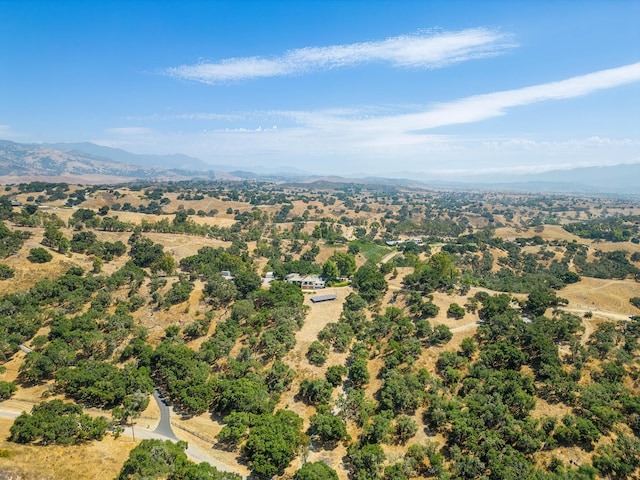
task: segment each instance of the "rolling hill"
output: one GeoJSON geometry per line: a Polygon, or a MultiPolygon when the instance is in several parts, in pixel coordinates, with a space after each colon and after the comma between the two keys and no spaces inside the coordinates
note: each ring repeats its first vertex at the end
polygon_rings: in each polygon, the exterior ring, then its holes
{"type": "Polygon", "coordinates": [[[110,158],[94,156],[90,154],[73,151],[62,150],[51,146],[34,144],[24,144],[8,141],[0,140],[0,176],[5,183],[28,181],[39,179],[73,182],[94,183],[102,183],[143,179],[179,180],[190,178],[173,170],[149,166],[144,167],[120,162],[110,158]]]}
{"type": "Polygon", "coordinates": [[[205,179],[269,181],[279,183],[309,184],[319,182],[369,184],[423,188],[467,189],[472,188],[520,191],[598,194],[602,193],[635,194],[640,190],[640,163],[548,171],[543,173],[514,175],[502,174],[484,174],[447,177],[436,177],[418,172],[389,172],[387,177],[366,175],[338,176],[329,172],[325,175],[316,175],[292,168],[284,172],[283,168],[240,170],[236,166],[208,164],[199,159],[181,154],[163,155],[142,155],[89,143],[23,144],[0,139],[0,180],[7,183],[41,180],[86,183],[114,183],[138,179],[171,180],[205,179]]]}

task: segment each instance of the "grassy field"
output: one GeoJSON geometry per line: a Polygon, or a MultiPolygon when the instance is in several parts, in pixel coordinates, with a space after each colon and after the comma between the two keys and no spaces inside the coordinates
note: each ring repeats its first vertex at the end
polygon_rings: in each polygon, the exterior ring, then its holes
{"type": "Polygon", "coordinates": [[[379,263],[385,255],[393,251],[393,250],[387,247],[376,244],[372,242],[367,242],[355,241],[350,244],[359,246],[359,252],[367,261],[371,261],[375,263],[379,263]]]}

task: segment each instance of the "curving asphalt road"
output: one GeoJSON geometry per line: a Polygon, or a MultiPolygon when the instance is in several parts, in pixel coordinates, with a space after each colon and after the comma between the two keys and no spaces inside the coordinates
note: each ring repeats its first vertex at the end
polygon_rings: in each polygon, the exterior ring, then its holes
{"type": "MultiPolygon", "coordinates": [[[[157,390],[154,390],[153,397],[157,402],[161,415],[160,421],[154,430],[136,426],[137,427],[129,426],[123,429],[123,434],[138,439],[149,439],[170,440],[176,442],[181,440],[174,433],[171,426],[170,417],[170,408],[162,398],[157,390]]],[[[221,462],[202,449],[194,445],[189,444],[185,452],[189,458],[197,463],[205,462],[222,471],[230,472],[239,474],[243,480],[247,477],[230,466],[221,462]]],[[[16,418],[23,412],[14,410],[4,409],[0,409],[0,417],[9,418],[16,418]]]]}
{"type": "MultiPolygon", "coordinates": [[[[170,418],[171,414],[171,409],[164,398],[157,389],[154,389],[153,396],[159,408],[161,416],[158,424],[153,431],[143,429],[150,437],[143,438],[156,438],[165,440],[168,439],[176,442],[180,440],[173,431],[170,418]]],[[[219,470],[228,472],[239,473],[243,479],[247,478],[240,473],[236,471],[231,467],[221,462],[196,446],[189,444],[185,452],[190,459],[199,463],[204,462],[208,463],[219,470]]],[[[139,427],[136,432],[141,430],[139,427]]]]}
{"type": "Polygon", "coordinates": [[[161,416],[158,424],[153,432],[174,441],[180,440],[175,435],[171,427],[170,414],[170,408],[158,390],[159,389],[154,389],[153,396],[159,408],[161,416]]]}

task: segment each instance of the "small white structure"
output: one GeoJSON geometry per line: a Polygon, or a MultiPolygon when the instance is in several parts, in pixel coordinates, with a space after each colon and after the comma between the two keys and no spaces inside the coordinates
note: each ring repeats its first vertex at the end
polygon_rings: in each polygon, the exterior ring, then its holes
{"type": "Polygon", "coordinates": [[[230,281],[234,279],[234,277],[232,276],[230,271],[220,271],[221,275],[225,280],[229,280],[230,281]]]}
{"type": "Polygon", "coordinates": [[[289,283],[299,285],[303,289],[321,289],[325,288],[325,282],[320,276],[316,275],[302,275],[295,273],[291,273],[285,277],[285,281],[289,283]]]}
{"type": "Polygon", "coordinates": [[[403,240],[397,240],[385,241],[386,245],[391,247],[400,245],[406,242],[412,242],[418,245],[424,244],[423,243],[423,239],[421,238],[411,238],[413,239],[403,240]]]}
{"type": "Polygon", "coordinates": [[[265,276],[262,279],[262,283],[264,286],[268,286],[275,280],[275,276],[274,272],[266,272],[265,276]]]}

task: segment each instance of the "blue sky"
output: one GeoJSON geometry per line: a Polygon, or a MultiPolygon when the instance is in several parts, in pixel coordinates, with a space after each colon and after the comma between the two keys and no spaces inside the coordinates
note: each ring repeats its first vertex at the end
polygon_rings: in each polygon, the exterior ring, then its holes
{"type": "Polygon", "coordinates": [[[580,1],[263,1],[54,1],[0,0],[0,138],[23,142],[93,142],[139,153],[187,153],[210,163],[252,167],[296,168],[316,173],[408,175],[411,171],[429,175],[500,171],[521,173],[579,166],[640,162],[640,0],[580,1]]]}

